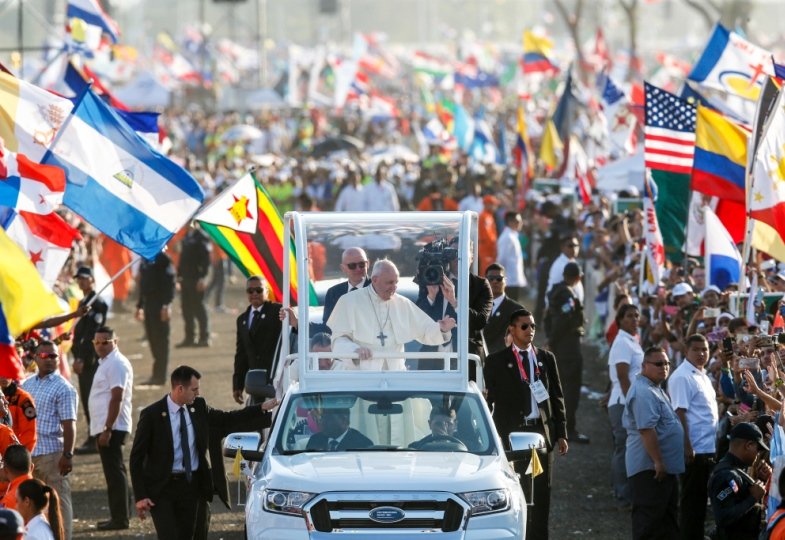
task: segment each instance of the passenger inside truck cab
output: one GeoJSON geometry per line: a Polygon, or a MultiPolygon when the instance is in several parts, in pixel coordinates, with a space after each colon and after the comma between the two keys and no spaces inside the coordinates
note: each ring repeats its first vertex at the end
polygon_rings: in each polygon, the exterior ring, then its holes
{"type": "Polygon", "coordinates": [[[306,450],[331,451],[356,450],[373,446],[373,442],[356,429],[350,427],[350,409],[324,409],[318,421],[321,431],[311,436],[306,446],[306,450]]]}
{"type": "Polygon", "coordinates": [[[446,407],[433,407],[431,410],[428,423],[432,433],[421,439],[410,444],[409,448],[422,451],[445,451],[449,450],[460,451],[468,451],[464,443],[455,437],[457,426],[456,411],[446,407]]]}

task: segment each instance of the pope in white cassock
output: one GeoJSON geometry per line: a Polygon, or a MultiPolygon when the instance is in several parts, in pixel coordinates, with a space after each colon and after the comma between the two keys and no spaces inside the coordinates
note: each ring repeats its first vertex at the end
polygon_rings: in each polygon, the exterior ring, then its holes
{"type": "Polygon", "coordinates": [[[347,293],[339,299],[327,323],[332,330],[332,341],[333,353],[358,353],[360,370],[405,370],[404,358],[374,358],[374,352],[404,352],[405,343],[415,340],[427,345],[440,345],[451,339],[450,331],[457,325],[455,319],[448,317],[435,321],[408,299],[396,293],[399,273],[395,265],[390,260],[379,260],[373,266],[370,286],[347,293]]]}

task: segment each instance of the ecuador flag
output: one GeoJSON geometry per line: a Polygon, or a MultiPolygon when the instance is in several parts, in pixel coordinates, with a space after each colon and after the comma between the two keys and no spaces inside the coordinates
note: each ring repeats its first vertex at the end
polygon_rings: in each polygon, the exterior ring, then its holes
{"type": "MultiPolygon", "coordinates": [[[[273,296],[270,301],[282,302],[283,272],[283,251],[284,232],[282,219],[269,195],[252,174],[248,173],[220,194],[194,217],[203,229],[227,254],[246,276],[263,275],[273,296]]],[[[290,251],[290,291],[292,303],[298,302],[296,268],[294,253],[294,245],[290,251]]],[[[310,305],[317,305],[315,292],[311,285],[308,298],[310,305]]]]}

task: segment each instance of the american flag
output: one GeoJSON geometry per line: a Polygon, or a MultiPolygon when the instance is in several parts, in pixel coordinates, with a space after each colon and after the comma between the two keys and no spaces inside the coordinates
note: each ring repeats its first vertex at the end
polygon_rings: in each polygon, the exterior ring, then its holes
{"type": "Polygon", "coordinates": [[[658,87],[645,83],[645,139],[644,146],[646,167],[658,171],[664,171],[683,174],[691,174],[694,156],[696,120],[696,108],[689,103],[658,87]]]}

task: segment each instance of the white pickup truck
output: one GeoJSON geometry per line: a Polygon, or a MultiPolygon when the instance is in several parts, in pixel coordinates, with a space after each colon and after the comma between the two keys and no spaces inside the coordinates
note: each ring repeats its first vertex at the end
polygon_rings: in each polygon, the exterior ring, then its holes
{"type": "MultiPolygon", "coordinates": [[[[294,245],[298,291],[309,290],[309,250],[316,242],[327,251],[326,273],[337,267],[343,248],[359,246],[374,254],[380,251],[397,264],[403,276],[422,273],[422,248],[434,240],[457,238],[457,331],[455,351],[419,352],[416,343],[408,344],[404,353],[374,353],[375,357],[405,356],[405,371],[369,371],[362,368],[356,354],[309,352],[309,305],[298,305],[297,353],[290,353],[286,330],[276,373],[276,388],[281,402],[266,441],[257,433],[231,434],[224,443],[224,455],[234,457],[239,450],[244,460],[255,463],[250,469],[246,507],[246,536],[253,540],[407,539],[412,538],[480,540],[524,539],[528,507],[518,477],[507,459],[545,445],[540,434],[520,433],[511,434],[511,451],[505,453],[482,393],[481,366],[477,384],[468,380],[470,358],[465,320],[468,312],[468,279],[471,238],[477,234],[475,213],[411,213],[287,213],[285,220],[285,246],[294,245]],[[443,369],[417,370],[421,358],[441,358],[443,369]]],[[[250,374],[246,388],[251,395],[271,395],[275,390],[250,374]]],[[[285,268],[284,291],[289,291],[289,268],[285,268]]]]}

